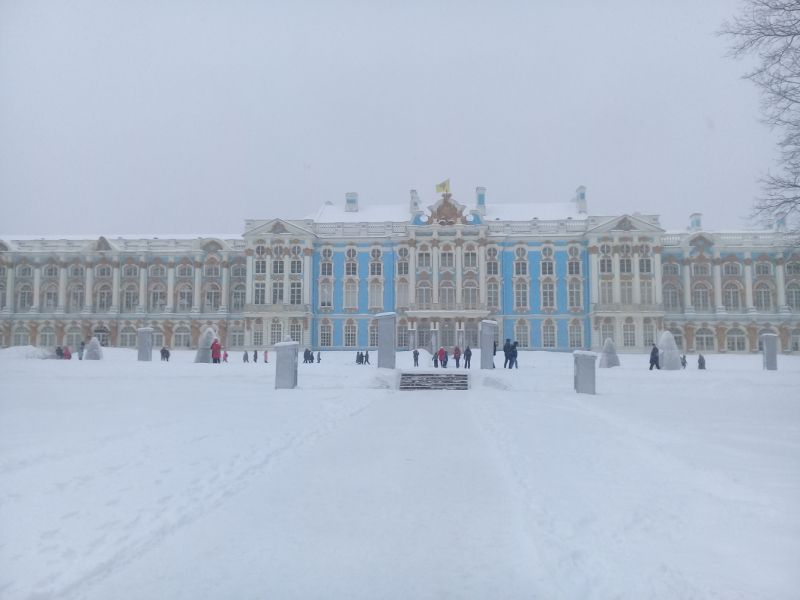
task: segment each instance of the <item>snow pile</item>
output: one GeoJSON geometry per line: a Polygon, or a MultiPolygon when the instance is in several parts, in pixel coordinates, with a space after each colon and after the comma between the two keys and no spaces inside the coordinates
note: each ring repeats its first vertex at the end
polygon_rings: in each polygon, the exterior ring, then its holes
{"type": "Polygon", "coordinates": [[[598,368],[608,368],[620,366],[620,362],[616,350],[614,342],[609,338],[607,338],[602,348],[600,359],[598,363],[598,368]]]}
{"type": "Polygon", "coordinates": [[[682,366],[680,354],[673,335],[670,331],[664,331],[659,342],[659,365],[661,369],[668,370],[680,370],[682,366]]]}
{"type": "Polygon", "coordinates": [[[211,346],[216,338],[216,334],[212,327],[207,327],[200,338],[194,362],[197,363],[212,363],[212,355],[211,346]]]}
{"type": "Polygon", "coordinates": [[[83,360],[103,360],[103,351],[99,341],[97,337],[92,337],[88,344],[86,345],[84,353],[83,360]]]}

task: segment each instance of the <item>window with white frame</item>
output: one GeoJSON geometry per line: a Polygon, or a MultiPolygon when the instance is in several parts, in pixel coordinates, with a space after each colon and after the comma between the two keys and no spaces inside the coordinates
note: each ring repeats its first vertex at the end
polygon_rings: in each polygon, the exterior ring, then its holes
{"type": "Polygon", "coordinates": [[[772,264],[765,262],[758,262],[755,266],[755,275],[759,276],[764,275],[771,275],[772,271],[772,264]]]}
{"type": "Polygon", "coordinates": [[[488,261],[486,264],[486,271],[487,275],[499,275],[499,261],[488,261]]]}
{"type": "Polygon", "coordinates": [[[266,282],[262,281],[257,281],[253,283],[253,300],[254,304],[259,305],[266,304],[266,282]]]}
{"type": "Polygon", "coordinates": [[[452,251],[444,251],[440,253],[440,268],[453,268],[454,264],[454,255],[452,251]]]}
{"type": "Polygon", "coordinates": [[[745,351],[746,347],[745,335],[744,331],[738,328],[732,328],[727,331],[726,342],[727,350],[733,352],[741,352],[745,351]]]}
{"type": "Polygon", "coordinates": [[[792,282],[787,285],[786,292],[786,301],[788,306],[794,311],[800,311],[800,283],[796,282],[792,282]]]}
{"type": "Polygon", "coordinates": [[[573,276],[581,276],[581,262],[578,260],[569,260],[567,264],[567,269],[568,275],[573,276]]]}
{"type": "Polygon", "coordinates": [[[273,259],[275,259],[282,260],[284,255],[284,250],[282,246],[278,245],[273,247],[272,252],[273,259]]]}
{"type": "MultiPolygon", "coordinates": [[[[72,265],[69,269],[69,275],[72,277],[84,277],[85,273],[85,268],[81,265],[72,265]]],[[[1,273],[0,276],[4,276],[1,273]]]]}
{"type": "Polygon", "coordinates": [[[108,284],[102,284],[97,289],[97,298],[95,304],[97,311],[102,313],[109,311],[112,305],[112,287],[108,284]]]}
{"type": "Polygon", "coordinates": [[[548,308],[555,308],[555,284],[547,282],[541,284],[541,306],[543,309],[548,308]]]}
{"type": "Polygon", "coordinates": [[[580,308],[582,305],[582,283],[573,282],[568,284],[568,308],[580,308]]]}
{"type": "Polygon", "coordinates": [[[219,284],[213,283],[206,287],[205,297],[204,312],[214,312],[219,310],[221,293],[219,284]]]}
{"type": "MultiPolygon", "coordinates": [[[[7,302],[6,289],[5,282],[0,281],[0,308],[4,308],[7,302]]],[[[2,340],[0,340],[0,345],[2,345],[2,340]]]]}
{"type": "Polygon", "coordinates": [[[380,262],[370,262],[370,276],[374,277],[378,277],[382,276],[382,270],[383,264],[380,262]]]}
{"type": "Polygon", "coordinates": [[[47,326],[42,328],[39,332],[38,337],[38,346],[47,348],[48,347],[55,347],[55,329],[51,326],[47,326]]]}
{"type": "Polygon", "coordinates": [[[463,299],[464,309],[469,310],[474,310],[478,308],[478,290],[477,285],[473,282],[468,282],[464,284],[463,293],[463,299]]]}
{"type": "Polygon", "coordinates": [[[263,245],[258,245],[255,249],[255,254],[258,256],[264,256],[266,253],[266,247],[263,245]]]}
{"type": "Polygon", "coordinates": [[[793,276],[800,275],[800,262],[790,262],[785,265],[785,269],[786,275],[793,276]]]}
{"type": "Polygon", "coordinates": [[[369,339],[369,347],[378,347],[378,325],[373,323],[369,325],[368,335],[369,339]]]}
{"type": "Polygon", "coordinates": [[[267,261],[263,259],[259,259],[254,262],[254,273],[257,275],[265,275],[267,271],[267,261]]]}
{"type": "Polygon", "coordinates": [[[26,346],[30,345],[29,340],[29,331],[26,327],[22,326],[18,326],[14,331],[13,340],[13,346],[26,346]]]}
{"type": "Polygon", "coordinates": [[[693,303],[695,310],[702,311],[710,310],[711,306],[710,301],[710,291],[709,287],[703,284],[699,284],[693,287],[693,303]]]}
{"type": "MultiPolygon", "coordinates": [[[[232,289],[231,308],[233,312],[240,312],[244,310],[246,299],[246,289],[245,285],[240,283],[234,286],[232,289]]],[[[262,281],[262,299],[264,299],[264,287],[262,281]]]]}
{"type": "Polygon", "coordinates": [[[139,293],[138,288],[135,284],[129,283],[124,286],[122,292],[122,312],[128,313],[135,312],[138,306],[139,293]]]}
{"type": "MultiPolygon", "coordinates": [[[[237,264],[231,267],[231,276],[235,278],[236,277],[246,277],[246,265],[237,264]]],[[[265,274],[266,270],[265,268],[263,274],[265,274]]]]}
{"type": "Polygon", "coordinates": [[[229,347],[234,348],[240,348],[244,346],[244,330],[237,327],[228,329],[228,339],[227,343],[229,347]]]}
{"type": "Polygon", "coordinates": [[[726,276],[737,276],[741,275],[741,266],[737,263],[727,263],[723,265],[723,274],[726,276]]]}
{"type": "Polygon", "coordinates": [[[356,248],[347,248],[345,251],[345,256],[347,260],[355,260],[357,257],[358,252],[356,248]]]}
{"type": "Polygon", "coordinates": [[[599,282],[600,302],[602,304],[609,304],[613,303],[613,282],[610,280],[603,280],[599,282]]]}
{"type": "Polygon", "coordinates": [[[528,304],[528,284],[524,282],[519,282],[515,284],[515,308],[527,308],[528,304]]]}
{"type": "Polygon", "coordinates": [[[330,324],[321,324],[319,327],[319,345],[323,347],[331,347],[333,340],[333,326],[330,324]]]}
{"type": "Polygon", "coordinates": [[[17,269],[17,277],[31,277],[33,273],[33,268],[29,265],[20,265],[17,269]]]}
{"type": "Polygon", "coordinates": [[[331,277],[333,274],[333,263],[329,261],[325,261],[320,264],[320,276],[325,277],[331,277]]]}
{"type": "Polygon", "coordinates": [[[464,252],[464,268],[472,268],[477,267],[477,253],[473,251],[464,252]]]}
{"type": "Polygon", "coordinates": [[[632,252],[632,247],[628,244],[622,244],[619,249],[621,254],[626,255],[630,255],[632,252]]]}
{"type": "MultiPolygon", "coordinates": [[[[80,346],[81,341],[83,341],[81,328],[76,326],[67,329],[66,334],[66,345],[71,348],[76,348],[80,346]]],[[[163,345],[163,341],[161,344],[153,344],[156,345],[163,345]]]]}
{"type": "Polygon", "coordinates": [[[166,300],[167,290],[163,283],[158,283],[151,288],[150,293],[150,311],[155,312],[162,312],[166,305],[166,300]]]}
{"type": "Polygon", "coordinates": [[[628,347],[632,347],[636,345],[635,324],[631,323],[623,323],[623,346],[628,347]]]}
{"type": "Polygon", "coordinates": [[[272,304],[283,304],[284,298],[284,286],[282,281],[274,281],[272,284],[272,304]]]}
{"type": "Polygon", "coordinates": [[[5,278],[7,275],[7,270],[5,266],[0,266],[0,278],[5,278]]]}
{"type": "MultiPolygon", "coordinates": [[[[528,273],[528,264],[526,260],[518,260],[514,262],[514,272],[515,276],[526,276],[528,273]]],[[[542,263],[543,265],[546,263],[542,263]]]]}
{"type": "Polygon", "coordinates": [[[578,324],[572,324],[568,326],[568,342],[570,348],[583,348],[583,341],[582,326],[578,324]]]}
{"type": "Polygon", "coordinates": [[[655,342],[655,325],[652,323],[644,323],[642,328],[643,334],[643,345],[647,347],[651,347],[655,342]]]}
{"type": "Polygon", "coordinates": [[[639,269],[640,273],[644,274],[648,274],[652,273],[652,262],[651,258],[647,257],[643,257],[639,259],[639,269]]]}
{"type": "Polygon", "coordinates": [[[407,260],[409,257],[410,253],[408,248],[404,247],[400,247],[397,252],[398,256],[401,260],[407,260]]]}
{"type": "Polygon", "coordinates": [[[695,276],[710,276],[710,263],[700,262],[702,263],[693,263],[692,268],[692,274],[695,276]]]}
{"type": "Polygon", "coordinates": [[[400,261],[402,262],[398,262],[396,267],[397,271],[397,275],[408,275],[409,271],[409,263],[406,261],[400,261]]]}
{"type": "Polygon", "coordinates": [[[430,252],[422,251],[423,252],[418,252],[417,257],[417,266],[421,268],[429,268],[431,265],[431,257],[430,252]]]}
{"type": "Polygon", "coordinates": [[[51,312],[55,311],[58,305],[58,289],[53,283],[44,287],[42,292],[44,312],[51,312]]]}
{"type": "Polygon", "coordinates": [[[193,288],[189,285],[182,285],[178,291],[178,312],[186,312],[190,311],[193,305],[193,288]]]}
{"type": "Polygon", "coordinates": [[[217,264],[209,264],[205,266],[204,273],[205,277],[220,277],[220,266],[217,264]]]}
{"type": "Polygon", "coordinates": [[[486,288],[487,296],[487,307],[491,309],[500,309],[500,287],[498,283],[488,283],[486,288]]]}
{"type": "Polygon", "coordinates": [[[138,277],[139,271],[138,266],[129,264],[123,266],[123,277],[138,277]]]}
{"type": "Polygon", "coordinates": [[[709,328],[698,328],[695,333],[695,347],[698,352],[713,352],[715,347],[714,340],[714,334],[709,328]]]}
{"type": "Polygon", "coordinates": [[[345,347],[355,347],[357,344],[357,325],[347,324],[343,326],[343,339],[345,347]]]}
{"type": "Polygon", "coordinates": [[[624,274],[628,274],[632,273],[632,259],[628,258],[619,258],[620,273],[624,274]]]}
{"type": "Polygon", "coordinates": [[[319,304],[320,308],[333,308],[333,284],[326,282],[319,284],[319,304]]]}
{"type": "Polygon", "coordinates": [[[302,247],[298,245],[294,245],[291,249],[291,255],[295,257],[298,257],[302,255],[303,251],[302,247]]]}
{"type": "Polygon", "coordinates": [[[758,283],[755,288],[755,298],[757,310],[763,312],[772,310],[772,292],[770,286],[765,283],[758,283]]]}
{"type": "Polygon", "coordinates": [[[407,348],[409,344],[408,331],[408,326],[400,323],[397,327],[397,347],[402,348],[407,348]]]}
{"type": "Polygon", "coordinates": [[[544,246],[541,250],[542,260],[540,264],[540,274],[543,276],[550,276],[554,275],[554,262],[552,259],[554,255],[554,251],[552,247],[544,246]]]}
{"type": "Polygon", "coordinates": [[[600,328],[601,332],[601,345],[605,343],[605,340],[609,339],[613,342],[615,342],[614,327],[614,323],[613,322],[609,323],[602,323],[600,328]]]}
{"type": "Polygon", "coordinates": [[[527,324],[516,324],[514,330],[515,339],[513,340],[518,343],[518,347],[522,348],[526,348],[530,346],[529,333],[529,328],[527,324]]]}
{"type": "Polygon", "coordinates": [[[75,313],[81,311],[85,304],[85,290],[83,284],[76,284],[71,288],[69,300],[69,312],[75,313]]]}
{"type": "Polygon", "coordinates": [[[177,273],[178,277],[183,278],[189,278],[193,276],[193,267],[190,265],[184,265],[186,264],[177,266],[177,273]]]}
{"type": "Polygon", "coordinates": [[[599,258],[599,272],[602,274],[611,274],[613,271],[613,260],[610,258],[599,258]]]}
{"type": "Polygon", "coordinates": [[[727,311],[734,312],[739,311],[741,307],[741,296],[739,287],[733,283],[729,283],[724,286],[723,291],[724,305],[727,311]]]}
{"type": "Polygon", "coordinates": [[[294,259],[290,263],[290,274],[302,274],[303,270],[303,261],[294,259]]]}
{"type": "Polygon", "coordinates": [[[343,307],[346,309],[358,309],[358,286],[354,283],[346,283],[344,286],[344,303],[343,307]]]}
{"type": "Polygon", "coordinates": [[[281,258],[275,258],[272,263],[272,271],[273,275],[280,275],[284,274],[284,260],[281,258]]]}
{"type": "Polygon", "coordinates": [[[383,307],[383,296],[382,285],[379,283],[370,283],[368,290],[368,301],[370,309],[379,309],[383,307]]]}
{"type": "Polygon", "coordinates": [[[325,260],[331,260],[333,255],[333,250],[330,248],[323,248],[321,251],[321,255],[324,261],[325,260]]]}
{"type": "Polygon", "coordinates": [[[102,326],[97,326],[93,331],[93,336],[97,338],[101,346],[105,347],[110,344],[110,332],[106,327],[102,326]]]}
{"type": "Polygon", "coordinates": [[[127,326],[120,331],[119,336],[119,343],[120,347],[136,347],[137,343],[136,337],[137,337],[136,331],[133,327],[127,326]]]}
{"type": "Polygon", "coordinates": [[[662,291],[663,303],[665,310],[673,312],[681,309],[680,293],[678,287],[673,283],[668,283],[663,286],[662,291]]]}
{"type": "Polygon", "coordinates": [[[300,343],[302,340],[302,323],[290,323],[290,336],[292,341],[300,343]]]}
{"type": "Polygon", "coordinates": [[[48,265],[43,268],[43,277],[57,277],[59,273],[58,272],[58,267],[54,265],[48,265]]]}
{"type": "Polygon", "coordinates": [[[633,281],[629,280],[621,280],[620,283],[620,302],[623,304],[633,304],[633,281]]]}
{"type": "Polygon", "coordinates": [[[292,305],[298,305],[302,304],[302,282],[294,281],[290,283],[290,299],[289,303],[292,305]]]}
{"type": "Polygon", "coordinates": [[[405,282],[401,282],[396,285],[396,307],[409,307],[409,284],[405,282]]]}
{"type": "Polygon", "coordinates": [[[680,266],[675,263],[667,263],[662,266],[662,275],[667,276],[680,276],[680,266]]]}
{"type": "Polygon", "coordinates": [[[419,308],[429,308],[432,304],[432,290],[430,284],[427,282],[419,282],[417,290],[417,303],[419,304],[419,308]]]}
{"type": "Polygon", "coordinates": [[[579,260],[581,251],[579,247],[575,246],[570,246],[567,251],[569,259],[572,260],[579,260]]]}
{"type": "Polygon", "coordinates": [[[345,276],[349,276],[356,277],[358,276],[358,263],[354,261],[345,262],[345,276]]]}
{"type": "Polygon", "coordinates": [[[455,288],[453,283],[449,281],[443,281],[439,291],[439,300],[442,308],[449,309],[455,309],[455,288]]]}
{"type": "Polygon", "coordinates": [[[254,323],[252,327],[252,342],[254,346],[260,346],[264,344],[264,329],[262,323],[254,323]]]}
{"type": "Polygon", "coordinates": [[[640,282],[640,299],[641,303],[646,304],[654,304],[654,298],[653,281],[649,279],[641,279],[640,282]]]}
{"type": "Polygon", "coordinates": [[[274,346],[276,344],[283,342],[283,331],[281,323],[270,323],[270,345],[274,346]]]}
{"type": "Polygon", "coordinates": [[[556,329],[555,325],[542,325],[542,347],[547,348],[556,348],[556,329]]]}

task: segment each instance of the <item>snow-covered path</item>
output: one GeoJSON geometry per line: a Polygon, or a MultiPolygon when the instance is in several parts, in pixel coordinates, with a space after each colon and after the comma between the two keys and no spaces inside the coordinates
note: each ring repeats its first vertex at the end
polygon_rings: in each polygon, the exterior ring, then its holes
{"type": "Polygon", "coordinates": [[[136,363],[132,351],[110,351],[104,362],[14,360],[12,348],[0,362],[0,598],[628,598],[795,598],[800,578],[800,359],[782,356],[779,373],[761,372],[759,356],[711,357],[709,371],[647,372],[646,357],[622,356],[622,368],[600,372],[596,398],[572,393],[569,354],[523,353],[520,371],[473,372],[470,392],[401,392],[391,389],[395,373],[347,364],[344,354],[327,354],[320,365],[301,365],[301,390],[274,392],[273,364],[194,365],[180,352],[172,363],[136,363]]]}

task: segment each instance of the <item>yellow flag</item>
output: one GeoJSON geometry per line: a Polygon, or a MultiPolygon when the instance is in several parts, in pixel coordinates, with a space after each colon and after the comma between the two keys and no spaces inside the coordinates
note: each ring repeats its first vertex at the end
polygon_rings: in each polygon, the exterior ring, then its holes
{"type": "Polygon", "coordinates": [[[436,191],[439,192],[449,192],[450,190],[449,179],[439,184],[436,185],[436,191]]]}

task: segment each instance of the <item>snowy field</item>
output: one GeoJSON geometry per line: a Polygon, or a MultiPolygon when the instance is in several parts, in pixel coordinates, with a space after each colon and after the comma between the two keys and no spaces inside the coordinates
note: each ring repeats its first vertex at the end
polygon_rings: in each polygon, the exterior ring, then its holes
{"type": "MultiPolygon", "coordinates": [[[[695,356],[686,372],[647,371],[648,356],[621,355],[621,368],[598,371],[598,396],[576,395],[572,390],[572,357],[568,354],[520,352],[520,370],[473,371],[470,392],[401,392],[394,389],[398,373],[354,364],[355,353],[324,353],[322,364],[300,365],[300,390],[274,391],[274,364],[243,364],[238,351],[224,365],[194,365],[192,353],[174,352],[171,362],[136,363],[135,350],[107,350],[104,362],[23,359],[25,349],[0,350],[0,599],[441,599],[656,599],[775,600],[800,598],[800,358],[779,356],[779,372],[762,372],[760,356],[708,356],[708,372],[697,371],[695,356]]],[[[411,356],[403,353],[398,366],[409,369],[411,356]]]]}

